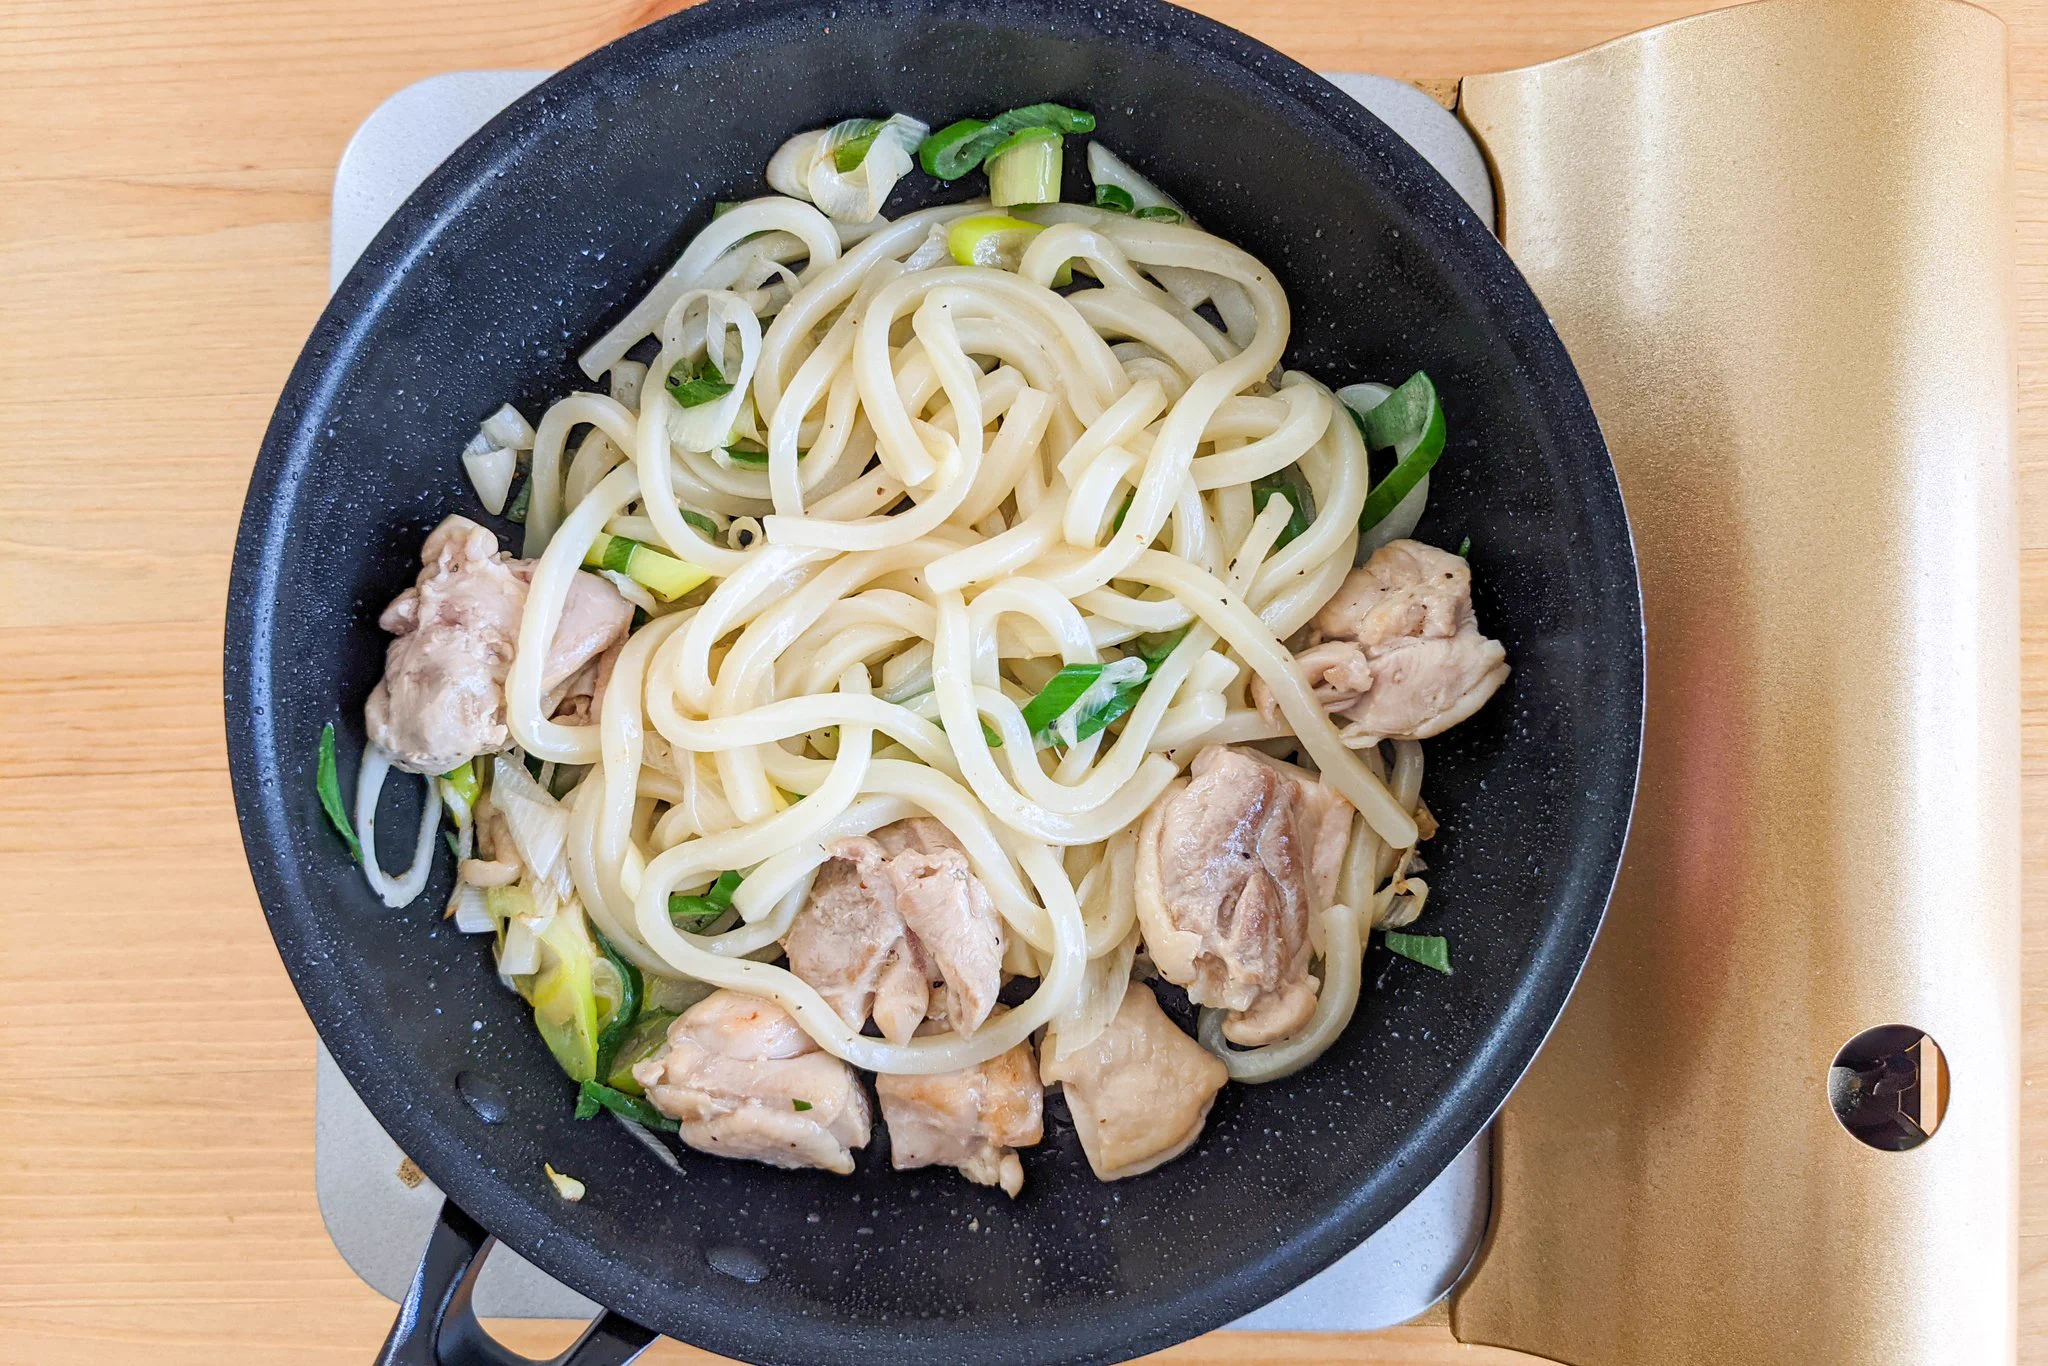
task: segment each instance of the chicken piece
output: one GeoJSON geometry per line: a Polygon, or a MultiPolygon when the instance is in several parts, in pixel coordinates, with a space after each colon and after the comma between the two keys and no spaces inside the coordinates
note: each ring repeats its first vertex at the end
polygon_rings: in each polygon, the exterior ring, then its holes
{"type": "Polygon", "coordinates": [[[1145,815],[1139,836],[1135,889],[1137,915],[1147,948],[1161,976],[1186,988],[1192,1001],[1232,1011],[1223,1028],[1227,1038],[1252,1047],[1297,1033],[1313,1013],[1317,983],[1310,973],[1310,918],[1331,906],[1350,833],[1351,806],[1306,771],[1251,751],[1209,745],[1195,758],[1189,779],[1171,784],[1145,815]]]}
{"type": "Polygon", "coordinates": [[[1045,1059],[1040,1070],[1045,1083],[1060,1082],[1085,1153],[1098,1180],[1109,1181],[1146,1172],[1180,1155],[1197,1140],[1215,1095],[1229,1078],[1224,1063],[1175,1026],[1165,1014],[1148,984],[1133,980],[1128,986],[1116,1015],[1095,1042],[1060,1059],[1045,1059]]]}
{"type": "Polygon", "coordinates": [[[843,838],[829,847],[834,859],[819,873],[810,897],[784,941],[792,971],[819,990],[853,1029],[859,1029],[871,1013],[887,1038],[904,1042],[927,1015],[942,1016],[963,1036],[971,1036],[992,1010],[1000,987],[1005,931],[993,902],[949,833],[938,822],[920,819],[885,826],[870,837],[843,838]],[[927,984],[944,985],[943,999],[932,1003],[927,984]]]}
{"type": "Polygon", "coordinates": [[[928,1007],[927,969],[896,906],[894,884],[885,873],[869,877],[858,862],[835,856],[819,870],[807,900],[783,942],[791,972],[815,988],[853,1030],[860,1030],[872,1014],[885,1037],[898,1044],[909,1041],[928,1007]]]}
{"type": "Polygon", "coordinates": [[[722,989],[700,1001],[670,1024],[667,1049],[634,1065],[633,1074],[652,1105],[679,1122],[682,1141],[701,1151],[789,1168],[816,1167],[846,1175],[854,1169],[852,1150],[868,1144],[872,1122],[869,1100],[852,1066],[822,1051],[785,1011],[770,1001],[722,989]]]}
{"type": "MultiPolygon", "coordinates": [[[[1358,747],[1385,739],[1420,739],[1436,735],[1476,713],[1509,675],[1503,646],[1479,633],[1472,605],[1469,566],[1463,558],[1412,540],[1395,540],[1382,547],[1348,577],[1314,620],[1311,645],[1296,661],[1324,707],[1344,717],[1346,742],[1358,747]]],[[[1270,722],[1280,719],[1277,704],[1265,682],[1254,679],[1251,700],[1270,722]]]]}
{"type": "Polygon", "coordinates": [[[1031,1046],[1027,1041],[978,1066],[932,1075],[878,1074],[875,1086],[891,1143],[893,1168],[900,1170],[931,1165],[952,1165],[977,1184],[999,1186],[1013,1198],[1022,1190],[1023,1170],[1014,1148],[1038,1144],[1042,1137],[1042,1090],[1031,1046]]]}
{"type": "MultiPolygon", "coordinates": [[[[421,550],[422,572],[383,612],[378,623],[395,637],[387,649],[386,671],[365,706],[369,738],[394,756],[396,766],[419,773],[443,774],[477,755],[500,751],[507,743],[504,684],[513,656],[534,564],[501,552],[491,531],[460,516],[450,516],[426,538],[421,550]]],[[[623,639],[630,626],[632,607],[598,575],[576,573],[543,667],[542,686],[551,709],[583,666],[623,639]]]]}

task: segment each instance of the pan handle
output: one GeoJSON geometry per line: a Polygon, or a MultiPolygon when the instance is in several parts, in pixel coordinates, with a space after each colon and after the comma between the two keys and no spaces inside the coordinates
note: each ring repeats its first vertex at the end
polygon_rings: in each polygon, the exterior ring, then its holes
{"type": "Polygon", "coordinates": [[[445,1200],[420,1264],[374,1366],[625,1366],[640,1356],[659,1334],[613,1311],[604,1311],[566,1351],[544,1363],[519,1355],[488,1336],[473,1310],[473,1288],[496,1239],[451,1200],[445,1200]]]}

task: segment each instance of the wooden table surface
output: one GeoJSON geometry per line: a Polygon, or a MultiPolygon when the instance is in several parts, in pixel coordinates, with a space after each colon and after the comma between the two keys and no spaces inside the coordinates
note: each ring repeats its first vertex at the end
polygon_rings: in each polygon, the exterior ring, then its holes
{"type": "MultiPolygon", "coordinates": [[[[393,1309],[352,1274],[329,1243],[315,1205],[312,1172],[313,1033],[272,948],[245,869],[231,806],[220,711],[221,628],[229,560],[244,484],[273,401],[325,294],[329,184],[346,138],[384,97],[416,79],[456,68],[555,67],[676,6],[657,0],[0,0],[0,649],[0,1233],[0,1361],[28,1363],[363,1363],[383,1337],[393,1309]]],[[[2048,1096],[2034,1091],[2048,1048],[2048,549],[2048,5],[1993,3],[2011,24],[2019,186],[2027,903],[2028,1152],[2021,1224],[2023,1354],[2048,1359],[2048,1096]]],[[[1701,8],[1704,0],[1206,0],[1196,5],[1315,66],[1414,77],[1464,74],[1538,61],[1701,8]]],[[[1364,1337],[1216,1334],[1161,1357],[1178,1363],[1502,1363],[1523,1358],[1455,1346],[1442,1326],[1424,1324],[1364,1337]]],[[[532,1354],[567,1341],[568,1326],[514,1326],[507,1340],[532,1354]]],[[[648,1361],[708,1361],[705,1355],[664,1343],[648,1361]]]]}

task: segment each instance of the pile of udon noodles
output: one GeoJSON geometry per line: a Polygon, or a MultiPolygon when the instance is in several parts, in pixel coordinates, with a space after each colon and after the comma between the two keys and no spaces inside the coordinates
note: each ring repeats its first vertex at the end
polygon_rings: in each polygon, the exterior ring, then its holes
{"type": "Polygon", "coordinates": [[[1292,1071],[1327,1047],[1353,1014],[1365,931],[1413,911],[1427,888],[1402,878],[1418,837],[1421,750],[1411,742],[1348,746],[1287,647],[1355,567],[1369,470],[1359,431],[1326,386],[1279,365],[1289,337],[1289,303],[1269,269],[1238,247],[1196,228],[1061,204],[1018,212],[1042,225],[1009,268],[954,264],[945,228],[986,204],[931,208],[848,236],[806,202],[769,196],[717,216],[646,299],[583,359],[611,391],[569,395],[547,411],[534,439],[525,555],[537,557],[518,640],[551,640],[571,583],[600,532],[631,537],[710,571],[713,582],[671,606],[640,594],[651,614],[620,651],[593,724],[568,725],[545,714],[541,648],[519,648],[507,678],[508,730],[528,756],[588,770],[567,796],[574,892],[596,927],[640,968],[774,1000],[829,1054],[883,1074],[932,1074],[992,1060],[1044,1027],[1050,1059],[1087,1047],[1115,1015],[1142,946],[1132,896],[1138,823],[1203,746],[1229,742],[1299,755],[1355,812],[1335,902],[1313,913],[1320,1000],[1300,1033],[1262,1048],[1226,1051],[1233,1077],[1256,1080],[1292,1071]],[[935,817],[956,838],[1007,930],[1004,973],[1037,979],[1028,997],[966,1037],[946,1029],[898,1042],[862,1034],[776,958],[832,842],[917,816],[935,817]],[[1119,727],[1060,745],[1034,742],[1020,708],[1063,664],[1120,659],[1122,646],[1183,632],[1119,727]],[[729,929],[699,935],[672,923],[670,894],[701,891],[726,869],[746,869],[729,929]],[[1284,497],[1255,509],[1254,481],[1295,464],[1313,494],[1310,526],[1276,549],[1293,510],[1284,497]],[[667,399],[660,378],[707,357],[733,389],[691,409],[667,399]],[[735,432],[766,451],[764,463],[731,455],[735,432]]]}

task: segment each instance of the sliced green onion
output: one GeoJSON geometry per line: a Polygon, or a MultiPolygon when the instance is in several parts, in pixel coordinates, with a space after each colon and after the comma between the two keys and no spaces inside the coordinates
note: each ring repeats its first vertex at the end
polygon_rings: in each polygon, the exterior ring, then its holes
{"type": "Polygon", "coordinates": [[[714,201],[713,216],[714,220],[740,207],[742,202],[736,201],[714,201]]]}
{"type": "Polygon", "coordinates": [[[1030,240],[1044,230],[1043,226],[1005,215],[978,215],[958,220],[948,229],[947,244],[952,258],[961,265],[980,266],[1014,270],[1030,240]]]}
{"type": "Polygon", "coordinates": [[[341,797],[336,765],[334,725],[330,722],[324,726],[319,743],[316,770],[316,790],[322,806],[330,822],[346,844],[354,861],[361,864],[363,856],[362,847],[354,831],[341,797]]]}
{"type": "Polygon", "coordinates": [[[811,1110],[813,1106],[811,1102],[800,1099],[792,1099],[792,1109],[798,1112],[803,1112],[811,1110]]]}
{"type": "Polygon", "coordinates": [[[481,785],[473,760],[468,760],[458,767],[440,776],[452,794],[465,810],[473,808],[479,794],[481,785]]]}
{"type": "Polygon", "coordinates": [[[1132,215],[1135,219],[1157,221],[1172,223],[1181,223],[1184,219],[1184,214],[1179,210],[1163,204],[1134,209],[1132,215]]]}
{"type": "Polygon", "coordinates": [[[964,177],[978,165],[986,150],[968,159],[968,145],[989,126],[984,120],[962,119],[931,134],[920,144],[917,154],[920,164],[926,173],[940,179],[950,181],[964,177]]]}
{"type": "Polygon", "coordinates": [[[673,601],[705,582],[710,576],[709,571],[629,538],[599,533],[584,556],[584,565],[625,574],[665,601],[673,601]]]}
{"type": "Polygon", "coordinates": [[[1135,208],[1134,197],[1126,190],[1115,185],[1099,184],[1094,189],[1094,202],[1097,207],[1116,213],[1131,214],[1135,208]]]}
{"type": "Polygon", "coordinates": [[[1275,495],[1284,496],[1290,504],[1291,514],[1288,523],[1275,541],[1274,550],[1283,547],[1305,532],[1313,521],[1313,500],[1305,481],[1301,476],[1297,466],[1291,465],[1253,481],[1255,512],[1262,513],[1275,495]]]}
{"type": "Polygon", "coordinates": [[[710,517],[700,512],[683,508],[681,515],[684,521],[707,539],[715,542],[721,536],[718,526],[710,517]]]}
{"type": "Polygon", "coordinates": [[[620,996],[597,1039],[595,1076],[607,1076],[612,1069],[615,1054],[636,1023],[640,1011],[643,979],[638,968],[619,954],[604,935],[593,930],[598,947],[617,973],[621,983],[620,996]]]}
{"type": "Polygon", "coordinates": [[[1055,721],[1073,707],[1099,679],[1107,665],[1100,663],[1066,664],[1023,708],[1022,715],[1028,729],[1035,735],[1048,731],[1055,721]]]}
{"type": "MultiPolygon", "coordinates": [[[[725,453],[734,462],[751,466],[763,467],[768,464],[769,454],[766,449],[752,442],[737,441],[725,447],[725,453]]],[[[807,456],[808,450],[800,447],[796,457],[800,461],[807,456]]]]}
{"type": "MultiPolygon", "coordinates": [[[[630,1095],[642,1095],[643,1087],[632,1075],[633,1067],[659,1051],[666,1043],[669,1024],[676,1018],[676,1012],[645,1005],[636,1020],[615,1044],[608,1071],[600,1071],[599,1077],[603,1084],[630,1095]]],[[[643,980],[642,992],[643,1002],[647,997],[647,983],[643,980]]]]}
{"type": "Polygon", "coordinates": [[[1113,518],[1112,525],[1112,532],[1120,530],[1135,499],[1135,490],[1126,496],[1113,518]]]}
{"type": "Polygon", "coordinates": [[[1446,443],[1446,422],[1433,384],[1425,373],[1418,371],[1365,415],[1353,415],[1369,448],[1393,447],[1396,466],[1371,490],[1360,516],[1360,529],[1370,529],[1394,510],[1437,461],[1446,443]]]}
{"type": "Polygon", "coordinates": [[[743,874],[733,870],[726,870],[703,894],[691,895],[671,893],[669,907],[672,919],[688,919],[695,923],[684,928],[699,929],[715,920],[731,908],[732,897],[743,879],[743,874]]]}
{"type": "Polygon", "coordinates": [[[503,514],[506,520],[515,523],[524,523],[527,517],[533,481],[529,478],[522,481],[518,490],[506,507],[503,514]]]}
{"type": "Polygon", "coordinates": [[[1461,558],[1469,559],[1469,554],[1472,544],[1472,538],[1468,535],[1463,538],[1456,553],[1461,558]]]}
{"type": "Polygon", "coordinates": [[[673,1133],[679,1130],[678,1122],[663,1114],[647,1101],[594,1081],[586,1080],[580,1084],[575,1118],[583,1120],[595,1117],[602,1110],[608,1110],[652,1129],[673,1133]]]}
{"type": "Polygon", "coordinates": [[[1447,975],[1452,975],[1447,939],[1439,935],[1413,934],[1389,930],[1382,935],[1387,948],[1394,953],[1447,975]]]}
{"type": "Polygon", "coordinates": [[[832,126],[826,133],[826,145],[832,155],[835,168],[840,174],[849,174],[858,169],[884,126],[884,121],[873,119],[849,119],[832,126]]]}
{"type": "Polygon", "coordinates": [[[733,386],[725,380],[717,365],[707,357],[700,363],[687,360],[678,361],[664,381],[669,393],[679,406],[688,409],[714,402],[730,393],[733,386]]]}
{"type": "Polygon", "coordinates": [[[964,118],[928,136],[918,148],[918,160],[927,173],[945,181],[957,180],[976,168],[1010,137],[1027,129],[1044,128],[1054,133],[1067,135],[1094,131],[1096,119],[1087,112],[1052,103],[1041,103],[1010,110],[986,122],[964,118]]]}
{"type": "Polygon", "coordinates": [[[990,152],[986,165],[989,180],[991,202],[998,208],[1021,204],[1041,204],[1057,202],[1060,198],[1063,161],[1063,138],[1051,128],[1033,127],[1016,133],[990,152]]]}

